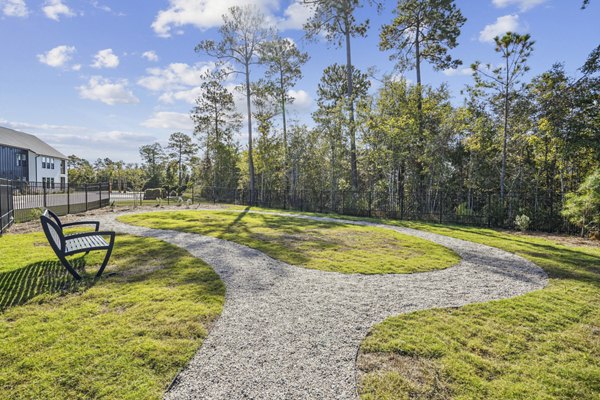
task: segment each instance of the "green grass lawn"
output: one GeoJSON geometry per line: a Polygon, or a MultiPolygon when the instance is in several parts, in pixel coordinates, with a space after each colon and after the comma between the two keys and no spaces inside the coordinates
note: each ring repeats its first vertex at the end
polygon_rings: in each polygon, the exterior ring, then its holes
{"type": "Polygon", "coordinates": [[[84,283],[76,283],[57,261],[42,233],[3,235],[0,240],[0,399],[159,399],[170,382],[195,353],[203,341],[211,324],[220,313],[224,302],[224,286],[214,271],[182,249],[154,239],[118,234],[111,262],[103,277],[95,283],[92,278],[103,257],[102,252],[75,259],[75,264],[86,271],[84,283]]]}
{"type": "MultiPolygon", "coordinates": [[[[536,263],[548,273],[550,280],[547,288],[515,298],[456,308],[427,310],[393,317],[375,326],[362,344],[358,361],[359,371],[359,392],[363,399],[600,399],[600,247],[579,247],[529,235],[515,234],[480,228],[370,219],[374,221],[425,230],[496,247],[515,253],[536,263]]],[[[336,215],[328,215],[337,218],[362,219],[336,215]]]]}
{"type": "Polygon", "coordinates": [[[428,241],[380,228],[365,227],[262,214],[221,211],[171,211],[166,212],[129,215],[118,217],[120,221],[132,224],[161,229],[170,229],[213,236],[257,249],[272,257],[290,264],[308,268],[346,273],[376,274],[381,273],[413,273],[446,268],[457,263],[460,259],[453,251],[428,241]]]}
{"type": "Polygon", "coordinates": [[[568,247],[547,239],[470,227],[395,222],[402,225],[493,246],[518,254],[542,267],[549,275],[550,281],[547,288],[515,298],[457,308],[429,310],[390,318],[374,327],[362,345],[358,364],[361,369],[360,392],[362,399],[402,399],[417,398],[440,399],[600,399],[600,247],[568,247]]]}

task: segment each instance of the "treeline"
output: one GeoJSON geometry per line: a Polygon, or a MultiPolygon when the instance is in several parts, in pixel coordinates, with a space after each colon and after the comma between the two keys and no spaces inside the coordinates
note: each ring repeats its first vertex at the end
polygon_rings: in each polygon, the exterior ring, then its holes
{"type": "Polygon", "coordinates": [[[314,12],[305,26],[306,39],[325,39],[345,49],[346,59],[326,67],[317,88],[317,109],[313,114],[313,127],[291,122],[286,111],[294,99],[288,95],[302,74],[302,67],[309,57],[290,40],[282,38],[255,7],[232,7],[224,17],[219,40],[201,41],[195,51],[213,57],[219,68],[206,77],[191,117],[195,123],[194,138],[180,133],[173,134],[165,150],[157,143],[140,148],[145,187],[193,184],[209,188],[247,188],[252,203],[272,192],[293,194],[299,190],[328,193],[332,203],[337,193],[377,193],[379,200],[426,213],[448,202],[456,213],[474,213],[491,206],[489,198],[502,210],[511,206],[513,213],[541,213],[546,218],[558,221],[568,193],[573,192],[600,166],[600,46],[592,51],[575,76],[569,76],[559,62],[537,76],[530,77],[528,61],[536,46],[531,36],[509,33],[495,39],[495,52],[470,66],[474,80],[463,89],[464,101],[460,106],[453,105],[446,85],[435,87],[422,80],[421,67],[426,62],[438,71],[458,68],[463,62],[450,56],[466,20],[452,0],[399,0],[392,21],[380,28],[380,50],[387,52],[396,63],[395,71],[378,77],[374,71],[360,71],[352,62],[351,44],[367,34],[368,21],[358,21],[357,8],[377,6],[370,2],[315,0],[306,2],[314,12]],[[232,94],[223,85],[230,73],[242,78],[239,88],[246,98],[246,116],[236,112],[232,94]],[[234,139],[245,124],[248,141],[242,146],[234,139]],[[414,84],[403,76],[414,70],[414,84]],[[370,88],[373,80],[380,80],[378,88],[370,88]]]}

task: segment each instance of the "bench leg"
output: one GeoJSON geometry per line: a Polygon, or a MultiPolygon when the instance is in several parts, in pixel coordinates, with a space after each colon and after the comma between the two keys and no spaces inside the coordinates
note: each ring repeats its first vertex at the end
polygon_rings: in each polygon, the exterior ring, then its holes
{"type": "Polygon", "coordinates": [[[113,249],[115,237],[113,233],[110,241],[108,250],[107,251],[103,262],[101,266],[96,275],[96,278],[99,278],[102,274],[104,270],[107,265],[111,255],[113,249]]]}
{"type": "Polygon", "coordinates": [[[58,257],[62,264],[73,277],[78,281],[82,279],[81,277],[68,261],[64,256],[60,255],[58,255],[58,257]]]}

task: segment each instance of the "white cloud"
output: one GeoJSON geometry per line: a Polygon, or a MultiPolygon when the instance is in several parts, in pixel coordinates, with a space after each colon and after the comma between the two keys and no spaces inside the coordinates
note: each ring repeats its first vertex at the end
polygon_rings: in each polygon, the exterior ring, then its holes
{"type": "Polygon", "coordinates": [[[201,62],[194,65],[190,65],[185,63],[173,63],[164,69],[158,68],[150,68],[146,70],[147,75],[138,80],[138,84],[152,91],[163,91],[175,89],[180,89],[187,86],[195,86],[200,85],[203,81],[201,75],[213,69],[215,64],[211,62],[201,62]]]}
{"type": "Polygon", "coordinates": [[[518,32],[524,29],[520,23],[518,15],[506,15],[497,18],[494,24],[486,25],[482,31],[480,31],[479,40],[482,42],[492,42],[496,36],[501,36],[508,32],[518,32]]]}
{"type": "Polygon", "coordinates": [[[443,74],[447,76],[465,76],[472,75],[472,69],[469,67],[463,67],[465,68],[450,69],[446,69],[442,71],[443,74]]]}
{"type": "Polygon", "coordinates": [[[62,3],[62,0],[47,0],[44,7],[42,9],[45,15],[49,18],[56,21],[60,21],[60,16],[62,15],[66,17],[72,17],[76,15],[66,4],[62,3]]]}
{"type": "Polygon", "coordinates": [[[142,126],[150,128],[181,130],[191,131],[195,128],[189,114],[176,112],[167,112],[163,111],[154,113],[151,117],[142,123],[142,126]]]}
{"type": "Polygon", "coordinates": [[[117,130],[99,131],[84,128],[84,132],[68,133],[61,132],[55,133],[49,133],[39,132],[38,135],[41,139],[54,146],[66,154],[75,154],[85,159],[92,161],[95,159],[109,157],[114,160],[137,161],[138,148],[143,145],[155,142],[158,139],[154,136],[143,133],[117,130]]]}
{"type": "Polygon", "coordinates": [[[25,0],[0,0],[0,5],[2,12],[5,16],[12,17],[21,17],[23,18],[29,16],[29,11],[25,2],[25,0]]]}
{"type": "Polygon", "coordinates": [[[142,145],[155,142],[157,138],[146,133],[118,130],[97,130],[82,126],[45,124],[11,121],[0,119],[0,126],[4,126],[29,133],[34,134],[66,155],[75,154],[89,160],[107,157],[116,160],[123,159],[127,161],[137,161],[138,148],[142,145]]]}
{"type": "Polygon", "coordinates": [[[108,105],[123,104],[134,104],[139,102],[139,100],[128,87],[128,81],[124,79],[112,81],[108,79],[97,76],[92,76],[87,85],[78,87],[79,93],[81,98],[86,99],[100,101],[108,105]]]}
{"type": "Polygon", "coordinates": [[[100,50],[94,57],[94,62],[90,65],[94,68],[100,69],[101,68],[116,68],[119,64],[119,60],[118,56],[114,54],[112,49],[108,49],[100,50]]]}
{"type": "Polygon", "coordinates": [[[492,2],[495,6],[499,8],[503,8],[508,6],[515,5],[519,7],[520,11],[524,12],[537,6],[544,3],[547,0],[492,0],[492,2]]]}
{"type": "Polygon", "coordinates": [[[80,71],[82,66],[80,65],[82,64],[77,64],[73,65],[71,69],[74,71],[80,71]]]}
{"type": "Polygon", "coordinates": [[[102,4],[101,4],[96,0],[92,0],[90,3],[93,7],[102,11],[108,12],[112,12],[112,10],[109,6],[102,4]]]}
{"type": "Polygon", "coordinates": [[[294,98],[294,102],[290,106],[290,108],[298,112],[307,112],[311,110],[313,102],[311,96],[306,91],[302,90],[288,90],[288,96],[294,98]]]}
{"type": "Polygon", "coordinates": [[[26,131],[40,130],[58,132],[69,132],[76,133],[81,131],[86,128],[80,126],[66,125],[40,124],[36,124],[25,122],[9,121],[4,119],[0,119],[0,125],[3,126],[18,130],[26,131]]]}
{"type": "Polygon", "coordinates": [[[155,51],[151,50],[153,51],[147,51],[142,54],[142,57],[149,61],[157,62],[159,59],[159,58],[155,51]]]}
{"type": "Polygon", "coordinates": [[[72,59],[72,55],[76,50],[74,46],[61,45],[54,48],[43,54],[37,55],[38,60],[42,63],[56,68],[63,67],[72,59]]]}
{"type": "Polygon", "coordinates": [[[185,101],[193,105],[200,92],[200,86],[203,82],[203,76],[208,72],[214,70],[216,66],[214,62],[200,62],[193,65],[182,63],[174,63],[170,64],[165,68],[150,68],[146,70],[147,75],[139,79],[137,83],[141,86],[154,92],[160,92],[159,101],[166,103],[172,103],[175,101],[185,101]]]}
{"type": "Polygon", "coordinates": [[[159,96],[159,101],[170,104],[176,101],[183,101],[192,104],[194,104],[196,100],[201,94],[201,89],[199,86],[191,89],[185,90],[172,91],[166,92],[159,96]]]}
{"type": "Polygon", "coordinates": [[[304,24],[311,16],[313,12],[312,8],[302,2],[302,0],[296,0],[287,7],[283,14],[284,18],[279,21],[279,28],[283,30],[290,29],[302,29],[304,24]]]}
{"type": "MultiPolygon", "coordinates": [[[[155,19],[152,24],[152,28],[158,36],[165,37],[171,37],[173,28],[178,28],[187,25],[191,25],[201,30],[204,30],[220,26],[222,23],[222,15],[227,14],[229,7],[249,4],[257,6],[266,16],[269,20],[273,21],[277,20],[273,13],[279,9],[279,0],[248,0],[241,2],[238,0],[169,0],[169,8],[159,11],[155,19]]],[[[300,2],[297,0],[286,10],[285,17],[291,21],[282,21],[281,24],[289,24],[288,28],[297,28],[299,23],[304,19],[305,12],[293,4],[300,2]],[[299,15],[291,15],[292,10],[301,14],[299,15]]]]}

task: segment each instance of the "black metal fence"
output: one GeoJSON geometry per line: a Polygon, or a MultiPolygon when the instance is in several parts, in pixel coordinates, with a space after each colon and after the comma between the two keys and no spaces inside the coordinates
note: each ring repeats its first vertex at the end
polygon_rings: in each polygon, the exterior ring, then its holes
{"type": "Polygon", "coordinates": [[[13,213],[15,222],[23,222],[38,218],[43,208],[47,208],[59,215],[63,215],[83,212],[107,206],[110,204],[110,196],[108,183],[104,183],[81,185],[58,184],[52,185],[36,182],[28,182],[12,181],[10,184],[12,193],[13,213]]]}
{"type": "MultiPolygon", "coordinates": [[[[252,205],[276,209],[293,210],[309,212],[332,213],[355,216],[469,225],[498,228],[514,228],[516,216],[525,214],[530,218],[530,230],[573,232],[577,231],[560,215],[560,206],[538,197],[533,193],[509,193],[502,202],[497,194],[470,190],[453,194],[437,191],[419,196],[398,194],[385,191],[361,191],[297,190],[291,192],[273,191],[257,191],[252,202],[249,191],[244,189],[201,187],[189,187],[180,200],[173,198],[160,200],[161,204],[167,204],[208,202],[243,205],[252,205]]],[[[121,199],[138,200],[142,204],[140,194],[120,194],[121,199]]]]}
{"type": "Polygon", "coordinates": [[[12,187],[11,182],[5,179],[0,179],[0,236],[14,221],[13,201],[12,192],[12,187]]]}

